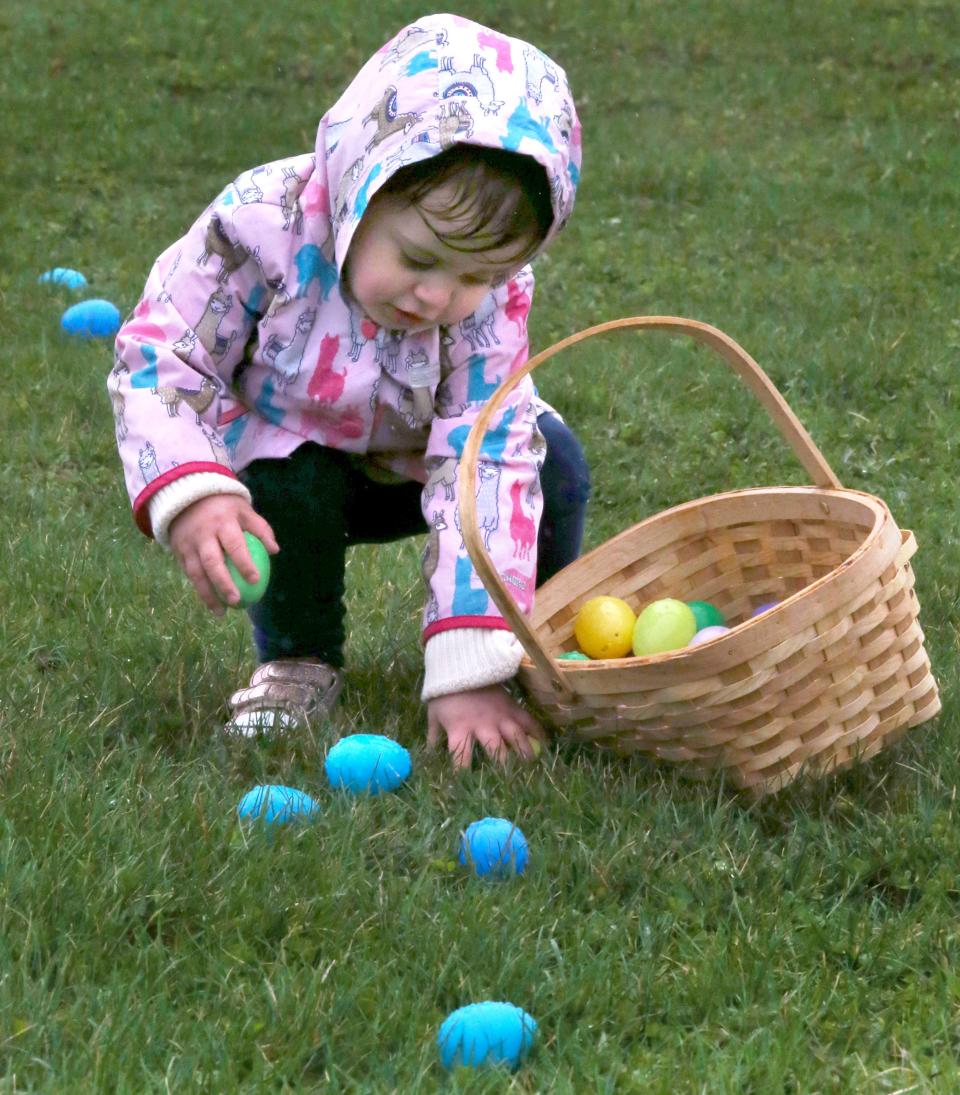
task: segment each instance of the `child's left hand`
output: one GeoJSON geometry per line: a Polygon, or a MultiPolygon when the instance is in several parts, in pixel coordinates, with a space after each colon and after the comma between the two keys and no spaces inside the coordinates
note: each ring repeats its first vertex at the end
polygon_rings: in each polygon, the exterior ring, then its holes
{"type": "Polygon", "coordinates": [[[526,760],[538,755],[531,741],[543,742],[547,739],[544,730],[532,715],[516,703],[500,685],[491,685],[483,688],[440,696],[428,701],[428,746],[436,747],[445,731],[449,751],[457,768],[467,768],[471,765],[474,742],[478,743],[490,757],[499,763],[505,763],[511,750],[526,760]]]}

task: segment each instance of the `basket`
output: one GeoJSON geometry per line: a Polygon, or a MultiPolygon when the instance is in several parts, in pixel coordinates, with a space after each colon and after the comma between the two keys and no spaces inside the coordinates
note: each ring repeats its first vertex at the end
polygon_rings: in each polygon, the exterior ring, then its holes
{"type": "Polygon", "coordinates": [[[573,334],[532,358],[497,389],[474,424],[465,446],[459,474],[461,521],[466,549],[486,588],[525,650],[517,679],[543,722],[564,736],[626,754],[639,753],[680,764],[685,773],[699,778],[720,769],[735,786],[759,796],[780,789],[803,775],[822,775],[873,755],[940,711],[940,701],[924,644],[910,560],[917,547],[912,532],[900,530],[882,499],[844,488],[772,382],[738,344],[716,328],[688,319],[652,316],[613,320],[573,334]],[[659,331],[688,336],[714,350],[738,374],[765,409],[816,485],[811,487],[766,487],[732,491],[691,501],[648,518],[575,561],[539,588],[531,617],[521,612],[494,568],[477,527],[475,492],[479,445],[504,399],[529,372],[574,343],[615,330],[659,331]],[[709,601],[718,607],[733,630],[709,643],[664,654],[582,662],[558,660],[558,654],[575,648],[573,621],[581,604],[600,593],[624,598],[635,610],[660,597],[709,601]],[[751,612],[771,600],[777,607],[753,618],[751,612]]]}

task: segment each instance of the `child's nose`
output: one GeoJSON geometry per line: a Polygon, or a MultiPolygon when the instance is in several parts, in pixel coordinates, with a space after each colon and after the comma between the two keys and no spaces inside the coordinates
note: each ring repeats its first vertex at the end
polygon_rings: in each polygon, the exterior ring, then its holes
{"type": "Polygon", "coordinates": [[[453,293],[453,287],[446,277],[437,276],[423,279],[418,284],[415,294],[420,305],[434,314],[442,312],[450,303],[453,293]]]}

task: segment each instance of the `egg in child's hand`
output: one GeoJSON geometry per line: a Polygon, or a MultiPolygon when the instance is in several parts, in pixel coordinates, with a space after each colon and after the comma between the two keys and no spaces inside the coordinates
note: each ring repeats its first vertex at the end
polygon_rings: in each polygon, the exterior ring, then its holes
{"type": "Polygon", "coordinates": [[[638,616],[634,630],[632,646],[634,654],[641,657],[673,650],[687,645],[696,633],[697,625],[693,610],[685,603],[673,598],[663,598],[650,603],[638,616]]]}
{"type": "Polygon", "coordinates": [[[241,575],[232,560],[227,556],[226,565],[231,577],[240,595],[240,601],[237,607],[247,608],[261,600],[266,590],[270,576],[270,556],[262,542],[250,532],[245,531],[244,535],[248,550],[259,576],[256,582],[247,582],[241,575]]]}
{"type": "Polygon", "coordinates": [[[579,610],[574,623],[574,632],[579,648],[590,658],[598,659],[623,657],[630,651],[636,617],[630,606],[622,599],[611,596],[597,596],[586,601],[579,610]]]}

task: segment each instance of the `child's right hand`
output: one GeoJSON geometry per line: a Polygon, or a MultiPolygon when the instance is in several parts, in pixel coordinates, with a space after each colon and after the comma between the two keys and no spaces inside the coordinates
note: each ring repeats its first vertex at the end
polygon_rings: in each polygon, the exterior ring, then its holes
{"type": "Polygon", "coordinates": [[[238,605],[240,597],[227,568],[223,552],[228,554],[245,580],[253,583],[257,578],[257,572],[247,548],[243,533],[249,531],[259,538],[270,554],[276,554],[280,549],[269,524],[242,498],[232,494],[213,494],[194,502],[175,518],[169,529],[169,544],[180,565],[193,585],[200,600],[217,616],[224,615],[225,605],[238,605]]]}

